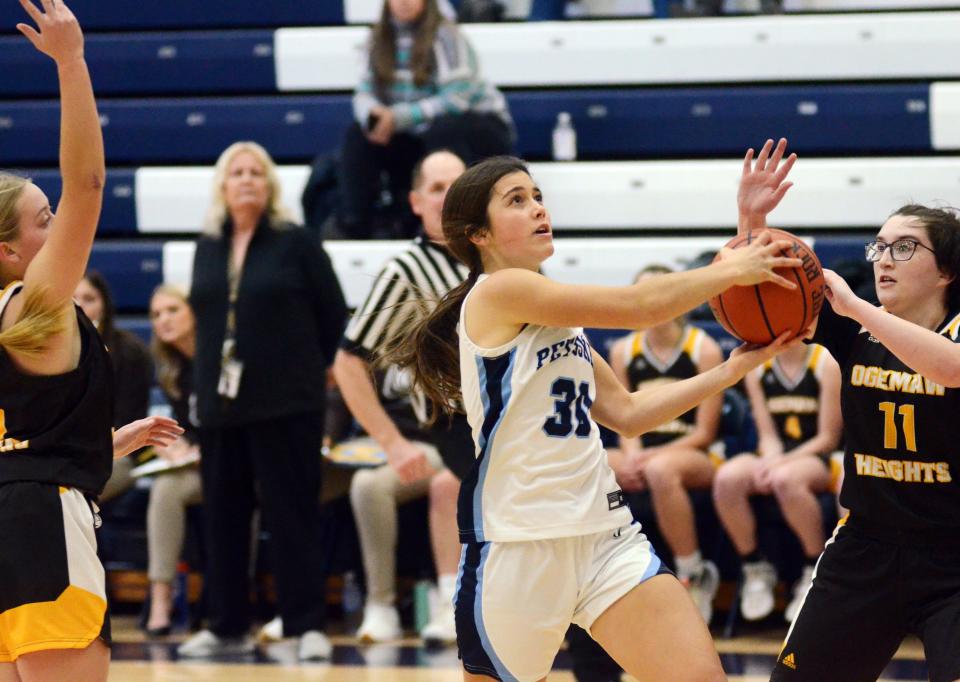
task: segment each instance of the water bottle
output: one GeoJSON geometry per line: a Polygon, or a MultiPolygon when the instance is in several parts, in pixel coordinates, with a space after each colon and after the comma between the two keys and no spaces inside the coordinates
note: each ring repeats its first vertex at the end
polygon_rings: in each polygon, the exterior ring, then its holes
{"type": "Polygon", "coordinates": [[[577,157],[577,151],[576,132],[572,124],[571,115],[567,112],[560,112],[557,118],[557,122],[552,134],[552,152],[554,161],[574,161],[577,157]]]}
{"type": "Polygon", "coordinates": [[[356,578],[356,574],[352,571],[348,571],[343,575],[342,604],[345,623],[352,629],[356,628],[359,624],[362,617],[363,597],[356,578]]]}
{"type": "Polygon", "coordinates": [[[421,632],[430,621],[431,617],[430,591],[433,584],[429,580],[421,579],[415,583],[413,592],[414,602],[414,626],[417,633],[421,632]]]}

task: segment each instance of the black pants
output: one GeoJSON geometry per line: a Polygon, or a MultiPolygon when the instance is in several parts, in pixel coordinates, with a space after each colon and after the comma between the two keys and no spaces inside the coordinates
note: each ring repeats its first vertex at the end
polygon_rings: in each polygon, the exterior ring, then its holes
{"type": "Polygon", "coordinates": [[[410,189],[413,167],[424,156],[439,149],[449,149],[462,158],[467,165],[491,156],[511,153],[510,130],[496,114],[467,113],[437,117],[426,131],[416,135],[408,133],[395,134],[387,145],[377,145],[368,140],[356,121],[347,129],[341,153],[341,208],[340,219],[343,232],[350,238],[370,238],[372,229],[371,220],[374,204],[381,186],[381,173],[386,171],[390,180],[389,188],[403,220],[412,222],[407,196],[410,189]]]}
{"type": "Polygon", "coordinates": [[[951,682],[960,676],[960,539],[952,532],[924,539],[913,534],[897,534],[879,529],[863,532],[851,520],[829,541],[817,565],[813,583],[777,661],[770,680],[777,682],[798,681],[821,682],[874,682],[888,664],[906,634],[915,633],[923,642],[931,682],[951,682]]]}
{"type": "Polygon", "coordinates": [[[262,527],[270,533],[271,563],[277,587],[279,613],[283,618],[285,634],[294,636],[310,630],[322,630],[325,624],[324,565],[319,546],[319,491],[321,479],[320,454],[323,421],[321,413],[307,413],[231,428],[208,428],[200,430],[201,460],[208,559],[205,578],[211,630],[217,635],[231,637],[247,634],[250,624],[249,577],[251,521],[257,493],[260,499],[262,527]]]}

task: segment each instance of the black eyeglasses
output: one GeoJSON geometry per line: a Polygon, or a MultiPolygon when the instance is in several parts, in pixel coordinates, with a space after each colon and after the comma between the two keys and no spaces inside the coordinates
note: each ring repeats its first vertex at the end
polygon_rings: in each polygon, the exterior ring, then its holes
{"type": "Polygon", "coordinates": [[[896,261],[905,261],[910,260],[916,251],[916,247],[919,246],[935,253],[933,249],[915,240],[904,238],[895,241],[889,244],[878,240],[871,241],[865,244],[865,257],[868,262],[878,262],[882,257],[884,252],[889,248],[892,259],[896,261]]]}

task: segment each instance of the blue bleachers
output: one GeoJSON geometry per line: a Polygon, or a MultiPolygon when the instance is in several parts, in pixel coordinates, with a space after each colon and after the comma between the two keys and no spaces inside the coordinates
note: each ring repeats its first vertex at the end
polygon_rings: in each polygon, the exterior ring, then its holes
{"type": "MultiPolygon", "coordinates": [[[[276,91],[273,54],[273,31],[262,30],[196,33],[187,32],[148,34],[91,35],[85,39],[85,55],[98,96],[117,95],[183,93],[263,93],[276,91]]],[[[0,85],[0,96],[56,96],[58,89],[55,66],[49,58],[39,53],[22,37],[0,38],[0,68],[5,74],[0,85]]]]}
{"type": "MultiPolygon", "coordinates": [[[[102,119],[108,164],[136,164],[146,162],[212,162],[230,144],[240,139],[254,139],[265,145],[276,159],[308,159],[318,151],[330,150],[339,144],[343,130],[350,120],[350,102],[347,96],[321,98],[296,97],[124,100],[102,101],[98,104],[102,119]]],[[[0,102],[0,147],[5,165],[55,165],[58,153],[59,105],[53,101],[0,102]],[[6,127],[3,119],[11,121],[6,127]]]]}
{"type": "MultiPolygon", "coordinates": [[[[135,187],[134,170],[110,169],[107,174],[103,205],[98,230],[102,233],[136,234],[137,226],[135,203],[135,187]]],[[[62,187],[59,171],[51,170],[40,170],[27,173],[34,183],[45,192],[52,206],[56,207],[62,187]]]]}
{"type": "MultiPolygon", "coordinates": [[[[343,3],[339,0],[270,0],[264,3],[251,0],[167,0],[163,2],[119,0],[75,0],[69,5],[86,31],[109,30],[156,30],[172,28],[189,29],[251,27],[269,27],[313,25],[339,25],[344,23],[343,3]]],[[[16,23],[24,21],[25,14],[18,2],[0,2],[0,33],[15,32],[16,23]]]]}
{"type": "MultiPolygon", "coordinates": [[[[931,151],[928,84],[672,89],[582,90],[555,92],[527,91],[507,95],[518,129],[518,153],[532,160],[549,157],[551,133],[558,111],[570,111],[577,129],[580,158],[595,159],[735,155],[768,136],[786,135],[797,153],[923,153],[931,151]]],[[[316,153],[336,150],[352,117],[349,95],[101,100],[108,164],[174,163],[212,163],[226,146],[238,139],[257,139],[281,162],[309,160],[316,153]]],[[[54,165],[58,151],[59,106],[53,101],[0,102],[0,163],[54,165]]]]}
{"type": "Polygon", "coordinates": [[[116,308],[122,312],[138,312],[146,310],[152,290],[163,281],[163,250],[162,243],[153,241],[137,240],[136,241],[98,242],[94,245],[89,264],[89,268],[100,272],[107,280],[112,291],[116,308]]]}

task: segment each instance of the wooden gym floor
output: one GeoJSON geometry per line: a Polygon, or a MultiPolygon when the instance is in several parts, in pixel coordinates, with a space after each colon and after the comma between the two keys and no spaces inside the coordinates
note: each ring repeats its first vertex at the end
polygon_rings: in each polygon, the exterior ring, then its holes
{"type": "MultiPolygon", "coordinates": [[[[286,641],[268,645],[253,656],[207,662],[180,662],[176,660],[175,646],[187,635],[173,635],[163,640],[147,641],[137,629],[133,617],[118,617],[113,621],[115,641],[110,682],[459,682],[462,678],[455,647],[429,651],[416,639],[406,639],[395,643],[361,647],[353,637],[331,635],[335,647],[331,663],[297,665],[295,642],[286,641]]],[[[731,682],[766,682],[786,630],[772,629],[728,640],[719,640],[717,645],[731,682]]],[[[928,678],[919,641],[907,641],[881,679],[890,682],[919,682],[928,678]]],[[[567,653],[561,650],[549,678],[550,682],[574,682],[567,653]]]]}

